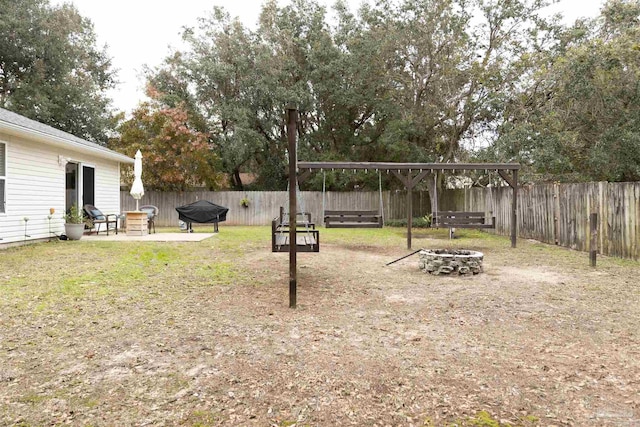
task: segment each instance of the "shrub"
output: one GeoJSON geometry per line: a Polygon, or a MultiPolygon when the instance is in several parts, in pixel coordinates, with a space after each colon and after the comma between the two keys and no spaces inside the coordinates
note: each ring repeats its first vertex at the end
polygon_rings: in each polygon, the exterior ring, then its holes
{"type": "MultiPolygon", "coordinates": [[[[431,225],[431,214],[423,217],[414,217],[412,221],[412,228],[429,228],[431,225]]],[[[407,218],[403,219],[391,219],[385,220],[385,226],[394,227],[407,227],[407,218]]]]}

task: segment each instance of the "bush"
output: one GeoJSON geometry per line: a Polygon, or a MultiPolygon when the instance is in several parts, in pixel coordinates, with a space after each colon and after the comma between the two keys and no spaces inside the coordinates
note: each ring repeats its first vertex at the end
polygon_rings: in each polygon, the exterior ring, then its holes
{"type": "MultiPolygon", "coordinates": [[[[431,215],[421,217],[414,217],[412,221],[412,228],[429,228],[431,225],[431,215]]],[[[389,219],[385,221],[385,226],[394,227],[407,227],[407,219],[389,219]]]]}

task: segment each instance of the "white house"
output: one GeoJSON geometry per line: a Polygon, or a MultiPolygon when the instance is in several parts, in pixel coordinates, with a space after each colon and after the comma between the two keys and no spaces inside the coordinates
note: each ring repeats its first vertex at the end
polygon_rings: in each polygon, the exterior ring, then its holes
{"type": "Polygon", "coordinates": [[[15,242],[48,238],[64,231],[63,214],[74,204],[81,207],[85,204],[93,204],[104,213],[120,213],[120,164],[135,162],[132,158],[17,114],[0,108],[0,245],[15,242]]]}

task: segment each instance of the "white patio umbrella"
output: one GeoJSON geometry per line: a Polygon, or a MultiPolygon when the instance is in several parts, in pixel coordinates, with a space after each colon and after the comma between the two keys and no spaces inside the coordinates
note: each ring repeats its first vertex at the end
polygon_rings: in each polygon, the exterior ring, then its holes
{"type": "Polygon", "coordinates": [[[135,155],[134,168],[134,181],[131,188],[130,193],[133,198],[136,199],[136,211],[138,211],[139,200],[144,194],[144,190],[142,180],[141,178],[142,174],[142,155],[139,149],[135,155]]]}

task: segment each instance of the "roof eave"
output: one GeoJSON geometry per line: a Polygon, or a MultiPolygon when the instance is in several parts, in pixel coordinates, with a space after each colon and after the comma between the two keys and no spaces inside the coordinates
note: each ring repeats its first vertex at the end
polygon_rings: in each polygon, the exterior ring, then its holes
{"type": "Polygon", "coordinates": [[[73,141],[21,126],[6,122],[0,121],[0,131],[7,133],[11,135],[26,138],[51,145],[97,156],[122,163],[134,163],[134,159],[124,155],[105,148],[92,147],[73,141]]]}

